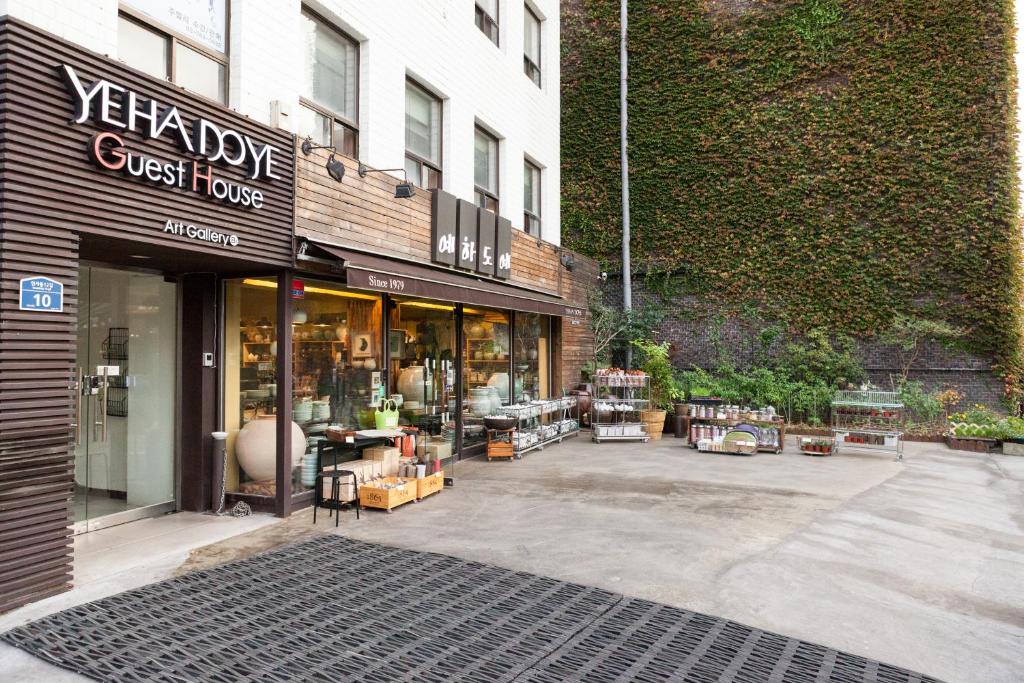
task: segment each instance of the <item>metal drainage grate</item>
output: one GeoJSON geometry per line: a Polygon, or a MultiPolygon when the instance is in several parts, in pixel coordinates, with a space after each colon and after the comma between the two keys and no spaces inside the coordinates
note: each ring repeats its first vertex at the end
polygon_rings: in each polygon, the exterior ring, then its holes
{"type": "Polygon", "coordinates": [[[230,564],[178,577],[57,613],[1,635],[1,639],[56,665],[99,680],[249,682],[292,681],[371,682],[514,681],[848,681],[911,682],[935,680],[883,664],[712,617],[570,583],[445,556],[386,547],[331,535],[321,537],[230,564]]]}

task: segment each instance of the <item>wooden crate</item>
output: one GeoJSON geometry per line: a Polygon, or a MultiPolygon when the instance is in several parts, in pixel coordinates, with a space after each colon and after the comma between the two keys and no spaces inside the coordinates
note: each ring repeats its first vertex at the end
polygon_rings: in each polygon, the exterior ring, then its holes
{"type": "Polygon", "coordinates": [[[437,473],[425,476],[424,478],[416,480],[417,488],[417,498],[422,499],[428,496],[436,493],[440,491],[444,488],[444,472],[437,472],[437,473]]]}
{"type": "Polygon", "coordinates": [[[387,483],[397,483],[403,480],[407,484],[402,488],[385,489],[369,485],[360,485],[359,490],[359,499],[361,507],[385,509],[389,512],[394,508],[417,499],[417,484],[415,479],[403,479],[396,477],[386,477],[380,481],[387,483]]]}

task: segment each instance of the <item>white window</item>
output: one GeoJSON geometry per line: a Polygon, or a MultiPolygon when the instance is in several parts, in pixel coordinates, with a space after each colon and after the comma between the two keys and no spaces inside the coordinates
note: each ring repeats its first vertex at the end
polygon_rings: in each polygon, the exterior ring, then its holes
{"type": "Polygon", "coordinates": [[[441,163],[441,127],[442,105],[441,100],[411,81],[406,82],[406,122],[405,126],[406,156],[405,168],[411,182],[426,189],[440,188],[442,172],[441,163]]]}
{"type": "Polygon", "coordinates": [[[226,104],[227,96],[227,55],[223,50],[226,44],[223,32],[223,15],[226,0],[213,0],[206,25],[198,20],[180,26],[175,13],[168,11],[170,3],[156,0],[132,0],[118,18],[118,56],[121,61],[154,77],[170,81],[186,89],[215,101],[226,104]]]}
{"type": "Polygon", "coordinates": [[[541,21],[527,5],[524,12],[524,71],[539,88],[541,85],[541,21]]]}
{"type": "Polygon", "coordinates": [[[498,4],[499,0],[476,0],[475,7],[475,19],[477,27],[497,46],[499,42],[498,13],[499,9],[498,4]]]}
{"type": "Polygon", "coordinates": [[[331,26],[317,15],[303,8],[301,19],[304,53],[303,76],[303,90],[298,113],[298,129],[301,137],[310,136],[315,144],[331,146],[339,152],[352,157],[357,155],[358,145],[357,88],[359,64],[359,43],[331,26]]]}
{"type": "Polygon", "coordinates": [[[527,160],[524,160],[524,217],[523,228],[525,232],[539,238],[541,234],[541,169],[527,160]]]}
{"type": "Polygon", "coordinates": [[[492,135],[477,126],[475,130],[474,151],[474,167],[475,197],[477,205],[498,214],[498,140],[492,135]]]}

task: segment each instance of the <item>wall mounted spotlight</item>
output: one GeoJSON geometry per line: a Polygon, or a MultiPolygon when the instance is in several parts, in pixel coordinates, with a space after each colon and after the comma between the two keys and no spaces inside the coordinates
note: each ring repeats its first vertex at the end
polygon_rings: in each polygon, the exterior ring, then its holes
{"type": "Polygon", "coordinates": [[[560,262],[563,267],[567,270],[571,272],[574,270],[575,264],[574,256],[570,253],[566,252],[563,252],[560,257],[560,262]]]}
{"type": "Polygon", "coordinates": [[[373,169],[360,162],[357,173],[360,177],[364,177],[370,173],[402,172],[404,180],[396,185],[395,194],[395,198],[406,199],[413,197],[415,194],[415,189],[413,185],[408,182],[407,174],[405,168],[383,169],[373,169]]]}
{"type": "Polygon", "coordinates": [[[314,150],[323,149],[330,149],[331,153],[325,165],[328,173],[335,181],[341,182],[345,173],[345,166],[335,158],[334,147],[327,145],[314,145],[310,137],[308,137],[300,144],[300,149],[305,156],[309,156],[314,150]]]}

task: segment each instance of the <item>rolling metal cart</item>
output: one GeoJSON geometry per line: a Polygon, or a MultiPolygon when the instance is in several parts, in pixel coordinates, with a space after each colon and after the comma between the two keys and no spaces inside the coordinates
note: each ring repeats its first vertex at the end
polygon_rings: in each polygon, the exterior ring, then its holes
{"type": "Polygon", "coordinates": [[[903,460],[903,436],[904,406],[898,392],[838,390],[831,404],[833,443],[833,454],[849,448],[881,450],[894,453],[898,462],[903,460]]]}
{"type": "Polygon", "coordinates": [[[597,443],[607,440],[638,440],[644,442],[649,440],[646,423],[642,419],[642,412],[649,409],[651,404],[650,377],[646,375],[598,375],[593,378],[595,395],[591,403],[592,440],[597,443]]]}

